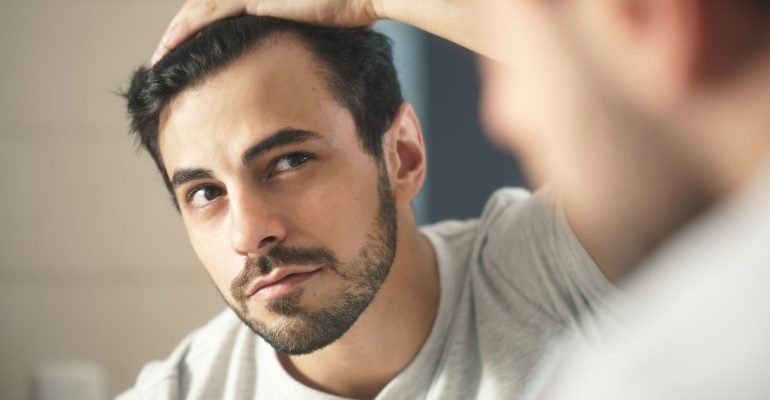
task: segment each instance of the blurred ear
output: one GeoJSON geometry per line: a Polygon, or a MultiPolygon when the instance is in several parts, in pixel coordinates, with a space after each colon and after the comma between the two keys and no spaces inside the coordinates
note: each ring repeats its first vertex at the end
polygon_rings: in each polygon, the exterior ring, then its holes
{"type": "Polygon", "coordinates": [[[394,197],[397,202],[409,203],[417,196],[424,182],[427,164],[424,142],[420,125],[413,108],[410,104],[404,103],[400,108],[383,143],[384,156],[386,157],[394,197]]]}
{"type": "Polygon", "coordinates": [[[620,88],[634,98],[650,106],[665,108],[673,102],[677,102],[694,82],[701,50],[700,41],[700,10],[707,1],[693,0],[582,0],[574,15],[578,17],[580,32],[586,39],[586,46],[592,59],[598,61],[599,73],[614,86],[620,88]]]}
{"type": "Polygon", "coordinates": [[[642,76],[656,76],[662,79],[660,89],[663,95],[675,95],[681,92],[683,88],[689,85],[695,68],[695,61],[698,57],[698,0],[624,0],[620,16],[625,19],[631,36],[635,38],[642,59],[636,60],[647,68],[638,70],[642,76]]]}
{"type": "Polygon", "coordinates": [[[638,55],[635,59],[632,51],[625,55],[637,66],[637,78],[641,84],[648,85],[654,92],[650,96],[658,96],[660,101],[674,101],[696,89],[710,85],[722,79],[729,78],[734,71],[744,66],[765,44],[770,25],[767,20],[770,7],[758,5],[751,1],[741,0],[714,1],[708,0],[622,0],[619,15],[632,44],[638,47],[638,55]]]}
{"type": "Polygon", "coordinates": [[[580,39],[580,45],[595,64],[598,75],[615,88],[622,90],[627,97],[654,111],[671,110],[695,91],[731,77],[744,66],[766,46],[770,32],[770,7],[756,1],[742,0],[576,0],[564,3],[568,20],[574,21],[575,32],[570,32],[580,39]]]}

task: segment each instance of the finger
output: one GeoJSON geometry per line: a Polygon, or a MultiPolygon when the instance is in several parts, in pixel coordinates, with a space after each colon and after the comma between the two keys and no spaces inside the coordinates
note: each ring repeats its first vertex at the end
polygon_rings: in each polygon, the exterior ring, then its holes
{"type": "Polygon", "coordinates": [[[196,6],[196,4],[200,2],[200,0],[187,0],[179,11],[175,15],[166,27],[162,36],[156,48],[154,56],[160,54],[164,51],[170,50],[171,49],[165,45],[170,41],[167,38],[172,30],[179,22],[181,20],[187,17],[196,6]]]}
{"type": "Polygon", "coordinates": [[[176,18],[176,22],[171,25],[164,36],[161,42],[165,48],[170,49],[175,47],[190,36],[214,22],[218,20],[244,13],[246,10],[246,0],[199,0],[194,2],[176,18]]]}
{"type": "Polygon", "coordinates": [[[245,0],[191,0],[186,3],[180,11],[174,18],[164,34],[153,57],[154,63],[169,51],[173,49],[194,34],[212,23],[218,20],[241,14],[246,10],[245,0]]]}
{"type": "Polygon", "coordinates": [[[151,65],[153,65],[169,51],[174,48],[166,45],[169,41],[168,38],[173,28],[178,24],[181,19],[185,18],[190,12],[190,8],[194,7],[193,5],[197,0],[187,0],[182,7],[172,19],[165,29],[160,41],[158,43],[151,58],[151,65]]]}

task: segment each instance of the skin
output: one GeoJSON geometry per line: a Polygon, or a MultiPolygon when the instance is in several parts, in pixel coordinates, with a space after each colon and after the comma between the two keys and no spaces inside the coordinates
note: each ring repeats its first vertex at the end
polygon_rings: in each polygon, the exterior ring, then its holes
{"type": "MultiPolygon", "coordinates": [[[[247,259],[268,254],[274,246],[328,248],[342,263],[357,259],[379,217],[378,164],[361,146],[351,114],[333,99],[311,54],[295,38],[286,36],[250,52],[199,85],[180,94],[162,111],[159,140],[161,153],[170,176],[182,169],[206,169],[212,175],[189,180],[175,189],[191,244],[228,304],[238,304],[229,288],[242,272],[247,259]],[[270,149],[248,163],[243,163],[243,152],[286,127],[316,132],[319,137],[270,149]],[[304,162],[288,162],[285,155],[300,152],[313,155],[304,162]],[[206,196],[200,187],[210,186],[216,195],[206,196]]],[[[347,333],[327,347],[307,355],[278,354],[288,372],[305,384],[337,395],[356,398],[372,398],[413,358],[427,337],[436,313],[439,292],[435,257],[428,241],[418,232],[410,204],[423,184],[426,162],[421,130],[411,107],[404,105],[383,140],[385,168],[396,211],[398,227],[396,257],[378,294],[347,333]]],[[[301,284],[300,306],[313,310],[323,308],[348,282],[324,267],[301,284]]],[[[287,322],[286,317],[270,310],[262,300],[249,299],[248,316],[269,326],[287,322]]]]}
{"type": "Polygon", "coordinates": [[[552,182],[576,235],[608,277],[617,281],[687,222],[715,204],[736,194],[750,181],[770,153],[770,121],[764,106],[770,99],[770,46],[767,40],[767,17],[741,1],[663,0],[578,0],[560,1],[516,0],[373,0],[369,1],[331,0],[282,1],[278,0],[188,0],[169,26],[155,59],[203,26],[223,17],[246,12],[330,25],[364,25],[383,17],[402,21],[465,46],[494,61],[482,61],[484,87],[483,111],[492,134],[516,152],[534,183],[552,182]]]}

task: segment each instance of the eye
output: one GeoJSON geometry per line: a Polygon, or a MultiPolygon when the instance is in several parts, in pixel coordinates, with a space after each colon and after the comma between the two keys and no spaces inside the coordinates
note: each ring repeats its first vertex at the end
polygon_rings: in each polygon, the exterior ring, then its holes
{"type": "Polygon", "coordinates": [[[303,153],[293,153],[280,157],[275,161],[271,175],[279,174],[298,167],[306,162],[312,158],[309,154],[303,153]]]}
{"type": "Polygon", "coordinates": [[[221,188],[211,185],[199,187],[190,192],[187,198],[187,202],[193,207],[199,208],[207,206],[211,202],[215,199],[223,194],[224,192],[221,188]]]}

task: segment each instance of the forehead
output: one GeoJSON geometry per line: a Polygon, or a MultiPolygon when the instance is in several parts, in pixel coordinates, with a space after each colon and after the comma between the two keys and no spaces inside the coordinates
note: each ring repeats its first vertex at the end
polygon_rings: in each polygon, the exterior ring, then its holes
{"type": "Polygon", "coordinates": [[[348,110],[340,105],[329,90],[322,68],[309,50],[295,37],[284,36],[268,40],[194,87],[186,90],[170,101],[161,112],[159,130],[160,150],[167,168],[194,162],[199,153],[216,151],[236,153],[279,130],[289,127],[317,132],[332,142],[357,140],[354,122],[348,110]]]}

